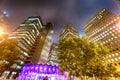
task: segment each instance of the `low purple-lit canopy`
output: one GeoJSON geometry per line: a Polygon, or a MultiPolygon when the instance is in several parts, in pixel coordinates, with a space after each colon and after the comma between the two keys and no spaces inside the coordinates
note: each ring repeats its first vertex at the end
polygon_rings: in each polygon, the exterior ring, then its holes
{"type": "Polygon", "coordinates": [[[59,67],[45,64],[26,64],[22,66],[22,70],[21,73],[40,73],[43,74],[41,73],[48,74],[59,74],[60,72],[60,71],[59,67]]]}

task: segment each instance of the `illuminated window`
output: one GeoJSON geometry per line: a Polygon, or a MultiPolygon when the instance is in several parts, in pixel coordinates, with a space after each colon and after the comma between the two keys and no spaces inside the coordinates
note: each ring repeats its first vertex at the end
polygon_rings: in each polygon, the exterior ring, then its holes
{"type": "Polygon", "coordinates": [[[120,60],[120,56],[118,59],[120,60]]]}
{"type": "Polygon", "coordinates": [[[108,62],[111,62],[109,59],[108,62]]]}
{"type": "Polygon", "coordinates": [[[4,71],[3,76],[2,74],[2,79],[6,79],[10,72],[11,71],[4,71]]]}
{"type": "Polygon", "coordinates": [[[18,73],[16,72],[12,72],[12,76],[11,74],[10,79],[14,78],[14,76],[18,73]]]}
{"type": "Polygon", "coordinates": [[[117,38],[116,35],[115,38],[117,38]]]}
{"type": "Polygon", "coordinates": [[[118,53],[115,54],[118,56],[118,53]]]}
{"type": "Polygon", "coordinates": [[[115,58],[116,61],[119,59],[115,58]]]}
{"type": "Polygon", "coordinates": [[[118,28],[115,29],[118,30],[118,28]]]}
{"type": "Polygon", "coordinates": [[[115,28],[115,26],[112,27],[115,28]]]}
{"type": "Polygon", "coordinates": [[[15,68],[20,69],[21,69],[21,66],[18,66],[15,68]]]}
{"type": "Polygon", "coordinates": [[[116,21],[116,19],[113,20],[116,21]]]}
{"type": "Polygon", "coordinates": [[[113,61],[114,63],[114,59],[110,59],[113,61]]]}
{"type": "Polygon", "coordinates": [[[118,24],[115,25],[118,27],[118,24]]]}
{"type": "Polygon", "coordinates": [[[19,63],[24,64],[24,62],[22,61],[19,63]]]}
{"type": "Polygon", "coordinates": [[[111,21],[112,24],[114,21],[111,21]]]}
{"type": "Polygon", "coordinates": [[[115,56],[113,53],[112,56],[115,56]]]}
{"type": "Polygon", "coordinates": [[[111,55],[108,56],[111,57],[111,55]]]}
{"type": "Polygon", "coordinates": [[[29,55],[25,52],[22,53],[26,56],[27,56],[29,55]]]}

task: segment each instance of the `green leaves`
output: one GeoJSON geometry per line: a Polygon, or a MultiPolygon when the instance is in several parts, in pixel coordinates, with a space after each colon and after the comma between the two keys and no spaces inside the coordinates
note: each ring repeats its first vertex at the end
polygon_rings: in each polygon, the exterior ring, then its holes
{"type": "Polygon", "coordinates": [[[8,66],[12,65],[14,63],[14,59],[15,61],[18,57],[20,53],[20,52],[17,47],[17,40],[13,39],[8,39],[4,40],[1,44],[0,42],[0,59],[1,63],[0,66],[0,70],[2,70],[6,68],[8,66]],[[6,63],[7,61],[7,65],[6,63]]]}
{"type": "Polygon", "coordinates": [[[93,76],[93,75],[97,77],[110,76],[110,74],[113,74],[111,73],[116,71],[115,70],[115,66],[112,66],[111,70],[113,71],[111,72],[110,72],[109,65],[111,64],[107,63],[107,62],[105,58],[104,57],[108,54],[109,50],[105,47],[103,45],[101,42],[97,42],[91,41],[90,43],[87,36],[83,36],[82,38],[77,38],[61,39],[59,42],[58,50],[59,54],[58,52],[58,57],[59,63],[58,63],[61,69],[61,70],[65,71],[64,70],[70,71],[70,75],[71,74],[78,76],[82,75],[93,76]]]}

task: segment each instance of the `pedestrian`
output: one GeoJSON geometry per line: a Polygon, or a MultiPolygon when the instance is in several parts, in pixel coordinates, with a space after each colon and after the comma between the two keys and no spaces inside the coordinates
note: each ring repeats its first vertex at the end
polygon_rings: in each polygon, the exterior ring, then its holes
{"type": "Polygon", "coordinates": [[[43,80],[48,80],[48,77],[46,75],[43,80]]]}

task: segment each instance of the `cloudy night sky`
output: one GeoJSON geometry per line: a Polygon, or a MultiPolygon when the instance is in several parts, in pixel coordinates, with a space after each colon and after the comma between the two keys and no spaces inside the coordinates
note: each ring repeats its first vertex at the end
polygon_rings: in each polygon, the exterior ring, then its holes
{"type": "Polygon", "coordinates": [[[99,9],[104,8],[105,8],[110,11],[117,14],[120,14],[120,2],[119,2],[116,0],[0,0],[0,9],[3,11],[7,12],[7,13],[9,16],[8,17],[10,21],[13,26],[11,26],[11,29],[14,29],[19,26],[20,23],[24,21],[27,17],[32,16],[41,16],[43,23],[46,24],[47,22],[51,22],[53,23],[53,27],[55,31],[54,37],[54,41],[57,41],[58,39],[59,33],[67,23],[71,24],[77,28],[78,28],[80,35],[80,36],[84,35],[84,32],[82,28],[82,25],[94,15],[99,9]]]}

